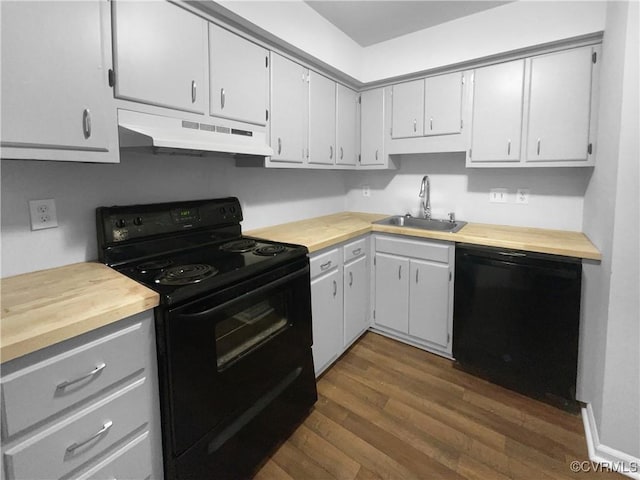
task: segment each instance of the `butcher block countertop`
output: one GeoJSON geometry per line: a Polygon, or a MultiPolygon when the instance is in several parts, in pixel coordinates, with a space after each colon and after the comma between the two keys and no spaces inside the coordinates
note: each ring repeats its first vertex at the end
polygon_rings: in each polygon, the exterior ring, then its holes
{"type": "Polygon", "coordinates": [[[155,307],[159,302],[158,294],[102,264],[89,262],[75,264],[1,279],[0,361],[5,362],[68,339],[155,307]]]}
{"type": "Polygon", "coordinates": [[[597,260],[601,260],[601,254],[586,236],[579,232],[535,228],[469,223],[456,233],[432,231],[405,227],[372,224],[372,222],[385,218],[391,215],[353,212],[344,212],[248,231],[246,235],[277,241],[305,245],[311,253],[372,231],[406,235],[423,238],[489,246],[597,260]]]}

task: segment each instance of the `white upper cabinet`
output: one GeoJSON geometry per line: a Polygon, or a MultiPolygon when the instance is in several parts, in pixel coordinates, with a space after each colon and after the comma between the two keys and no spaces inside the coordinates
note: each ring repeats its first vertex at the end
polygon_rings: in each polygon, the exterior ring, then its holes
{"type": "Polygon", "coordinates": [[[311,70],[309,76],[309,163],[334,165],[336,160],[336,83],[329,79],[311,70]]]}
{"type": "Polygon", "coordinates": [[[116,74],[116,97],[195,113],[204,113],[206,107],[205,94],[207,90],[205,83],[207,51],[207,21],[173,4],[163,1],[113,2],[114,59],[116,74]]]}
{"type": "Polygon", "coordinates": [[[354,91],[338,83],[336,93],[337,97],[336,144],[336,164],[355,166],[357,162],[358,152],[357,141],[358,113],[358,94],[354,91]]]}
{"type": "Polygon", "coordinates": [[[530,59],[529,105],[526,154],[526,162],[561,161],[588,161],[588,154],[593,61],[592,61],[593,47],[584,47],[537,57],[530,59]]]}
{"type": "Polygon", "coordinates": [[[269,52],[263,48],[214,24],[209,24],[209,71],[210,93],[210,115],[260,125],[266,125],[267,119],[269,76],[268,58],[269,52]]]}
{"type": "Polygon", "coordinates": [[[510,62],[499,64],[478,69],[474,72],[473,81],[473,104],[471,149],[469,160],[471,164],[483,162],[519,162],[520,156],[525,60],[517,60],[510,62]]]}
{"type": "Polygon", "coordinates": [[[392,138],[398,138],[417,137],[423,135],[424,115],[424,80],[421,79],[410,82],[393,85],[392,90],[393,103],[392,108],[392,138]]]}
{"type": "Polygon", "coordinates": [[[361,119],[360,123],[361,127],[360,164],[363,166],[384,164],[385,159],[384,149],[385,127],[384,119],[385,115],[385,88],[376,88],[378,89],[368,90],[361,93],[361,100],[360,111],[361,119]]]}
{"type": "Polygon", "coordinates": [[[425,78],[424,129],[424,136],[451,134],[457,134],[461,131],[463,87],[463,76],[462,72],[448,74],[425,78]]]}
{"type": "Polygon", "coordinates": [[[271,53],[271,65],[270,128],[271,146],[275,153],[268,162],[282,162],[302,164],[306,162],[308,146],[308,70],[301,66],[275,53],[271,53]]]}
{"type": "Polygon", "coordinates": [[[3,158],[18,158],[96,162],[119,162],[117,143],[117,123],[112,91],[108,83],[108,71],[111,66],[110,55],[109,3],[105,1],[63,2],[16,2],[1,2],[1,57],[2,61],[1,90],[1,130],[0,137],[3,158]]]}

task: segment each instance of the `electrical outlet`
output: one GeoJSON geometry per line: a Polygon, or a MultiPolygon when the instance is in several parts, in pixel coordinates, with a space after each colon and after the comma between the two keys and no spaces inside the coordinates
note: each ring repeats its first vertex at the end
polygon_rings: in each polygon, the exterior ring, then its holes
{"type": "Polygon", "coordinates": [[[492,203],[507,203],[507,196],[508,190],[504,188],[497,188],[493,189],[490,189],[489,202],[492,203]]]}
{"type": "Polygon", "coordinates": [[[529,199],[530,191],[529,189],[518,189],[516,193],[516,203],[521,204],[527,204],[529,203],[529,199]]]}
{"type": "Polygon", "coordinates": [[[58,227],[55,199],[46,199],[44,200],[35,200],[29,201],[29,205],[31,225],[31,229],[35,231],[36,230],[58,227]]]}
{"type": "Polygon", "coordinates": [[[370,188],[368,185],[364,185],[363,187],[362,185],[362,193],[363,197],[370,197],[370,188]]]}

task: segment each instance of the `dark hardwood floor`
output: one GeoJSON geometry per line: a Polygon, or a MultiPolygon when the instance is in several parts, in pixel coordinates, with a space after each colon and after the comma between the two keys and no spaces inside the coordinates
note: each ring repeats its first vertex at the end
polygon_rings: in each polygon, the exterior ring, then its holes
{"type": "Polygon", "coordinates": [[[536,479],[594,478],[624,479],[620,474],[596,472],[571,472],[571,461],[588,461],[588,456],[581,418],[500,387],[455,369],[450,361],[370,332],[365,335],[318,380],[319,400],[309,417],[266,463],[258,473],[255,479],[404,479],[536,479]]]}

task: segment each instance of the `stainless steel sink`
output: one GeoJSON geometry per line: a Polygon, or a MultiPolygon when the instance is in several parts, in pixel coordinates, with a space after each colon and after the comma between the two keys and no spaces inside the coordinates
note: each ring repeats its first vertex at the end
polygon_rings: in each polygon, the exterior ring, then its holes
{"type": "Polygon", "coordinates": [[[468,222],[458,221],[452,221],[441,219],[430,219],[407,216],[396,215],[374,222],[375,224],[395,226],[447,232],[456,233],[468,222]]]}

